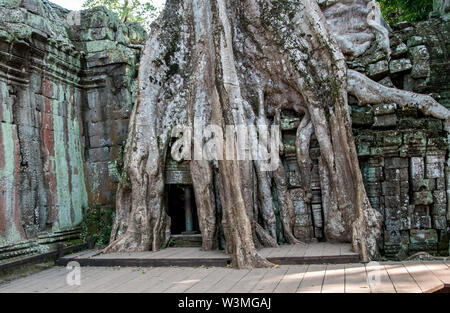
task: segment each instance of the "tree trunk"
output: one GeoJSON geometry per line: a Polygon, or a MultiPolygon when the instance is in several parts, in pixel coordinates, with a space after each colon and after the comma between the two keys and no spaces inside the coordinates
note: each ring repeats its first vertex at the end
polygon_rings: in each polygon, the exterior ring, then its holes
{"type": "MultiPolygon", "coordinates": [[[[261,156],[254,141],[265,143],[275,138],[275,133],[268,139],[250,129],[250,158],[231,157],[228,147],[238,151],[240,131],[227,137],[227,126],[272,126],[279,128],[280,110],[292,110],[303,118],[297,132],[296,149],[306,203],[312,198],[309,183],[312,165],[309,155],[310,140],[314,134],[319,142],[321,154],[319,161],[320,177],[325,218],[325,234],[328,241],[351,242],[365,262],[377,254],[376,239],[380,235],[381,217],[370,205],[364,187],[353,138],[347,102],[347,89],[361,98],[353,82],[363,80],[373,98],[381,99],[378,85],[350,71],[347,79],[346,61],[338,43],[332,34],[334,20],[328,24],[316,0],[289,1],[251,0],[168,0],[164,11],[152,28],[141,62],[139,77],[139,96],[131,118],[129,138],[125,154],[125,167],[117,198],[117,213],[110,245],[105,252],[157,250],[169,240],[170,220],[163,202],[165,161],[170,145],[170,133],[176,125],[194,126],[194,133],[201,132],[210,125],[217,125],[215,135],[209,134],[199,143],[194,141],[191,168],[204,250],[214,249],[218,226],[222,224],[226,245],[226,252],[232,254],[234,267],[245,268],[271,266],[270,262],[258,254],[256,247],[278,245],[274,202],[272,196],[272,182],[277,192],[283,236],[291,244],[301,243],[293,234],[294,216],[293,202],[287,188],[287,176],[279,157],[284,148],[276,145],[265,145],[270,160],[253,159],[261,156]],[[215,145],[216,159],[201,158],[203,142],[214,138],[223,140],[223,145],[215,145]],[[278,165],[268,171],[267,163],[278,165]],[[218,202],[222,213],[217,215],[218,202]]],[[[446,119],[447,112],[436,107],[436,103],[428,99],[425,109],[446,119]]],[[[403,100],[406,94],[382,89],[383,97],[393,96],[395,100],[403,100]]],[[[353,45],[347,40],[345,46],[349,52],[353,45]]],[[[349,55],[359,54],[364,47],[358,46],[358,51],[349,55]]],[[[361,7],[367,0],[359,0],[361,7]]],[[[366,29],[377,29],[369,24],[366,29]]]]}

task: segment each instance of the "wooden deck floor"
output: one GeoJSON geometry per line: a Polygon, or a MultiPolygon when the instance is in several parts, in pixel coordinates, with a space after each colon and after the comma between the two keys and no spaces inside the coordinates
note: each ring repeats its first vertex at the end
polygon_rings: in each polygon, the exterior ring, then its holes
{"type": "Polygon", "coordinates": [[[65,280],[69,271],[63,267],[56,267],[0,286],[0,293],[20,293],[25,292],[48,293],[106,292],[189,293],[427,293],[450,287],[450,264],[443,262],[416,262],[414,263],[382,263],[378,265],[350,264],[320,264],[281,266],[277,268],[245,270],[238,270],[227,268],[203,267],[199,268],[169,267],[138,268],[134,267],[121,268],[107,267],[81,267],[81,286],[69,286],[65,280]]]}
{"type": "MultiPolygon", "coordinates": [[[[231,261],[231,257],[225,254],[221,251],[203,251],[199,248],[169,248],[156,252],[124,253],[116,253],[101,255],[97,255],[99,251],[86,251],[71,255],[66,256],[58,260],[58,265],[64,266],[71,261],[77,261],[83,266],[203,266],[227,266],[231,261]]],[[[287,245],[276,248],[270,248],[262,249],[258,252],[263,256],[267,257],[272,263],[283,265],[314,264],[343,263],[359,263],[359,255],[351,251],[351,246],[347,244],[316,243],[307,245],[287,245]]]]}

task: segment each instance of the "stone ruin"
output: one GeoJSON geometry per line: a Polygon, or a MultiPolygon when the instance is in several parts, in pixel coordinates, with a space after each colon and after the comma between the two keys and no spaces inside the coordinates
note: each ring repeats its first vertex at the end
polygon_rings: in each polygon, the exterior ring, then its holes
{"type": "MultiPolygon", "coordinates": [[[[102,7],[73,13],[44,0],[0,0],[0,262],[32,253],[39,253],[53,249],[57,242],[74,243],[80,240],[80,224],[88,207],[109,210],[114,210],[115,192],[120,176],[122,153],[126,139],[129,116],[136,97],[139,58],[147,35],[139,25],[121,23],[117,16],[102,7]]],[[[450,218],[448,185],[450,181],[447,135],[440,120],[425,116],[415,108],[400,108],[395,104],[358,106],[356,99],[351,98],[353,130],[366,189],[371,203],[383,216],[383,233],[379,241],[380,252],[387,258],[402,259],[416,252],[423,251],[436,255],[448,255],[450,218]]],[[[348,62],[348,66],[385,85],[431,95],[443,105],[450,109],[450,16],[443,11],[433,13],[428,21],[413,24],[404,22],[394,26],[390,33],[391,57],[373,48],[348,62]]],[[[312,202],[306,206],[300,195],[301,178],[295,156],[295,134],[300,121],[293,112],[282,111],[282,126],[285,154],[283,162],[288,174],[289,190],[294,201],[296,219],[294,231],[296,237],[306,242],[324,241],[324,225],[318,166],[319,148],[314,137],[311,143],[311,157],[315,165],[310,179],[312,202]]],[[[171,201],[168,191],[179,187],[186,188],[191,184],[188,166],[169,160],[166,172],[168,186],[167,201],[171,201]]],[[[184,206],[179,200],[175,205],[184,206]]]]}

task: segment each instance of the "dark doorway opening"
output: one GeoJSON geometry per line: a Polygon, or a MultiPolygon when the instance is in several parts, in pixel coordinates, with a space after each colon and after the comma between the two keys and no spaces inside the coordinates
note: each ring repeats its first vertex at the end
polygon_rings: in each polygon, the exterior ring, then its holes
{"type": "Polygon", "coordinates": [[[172,235],[178,235],[184,233],[187,229],[186,230],[185,197],[185,188],[187,187],[191,188],[191,200],[190,202],[192,210],[192,227],[194,232],[199,232],[198,219],[194,193],[191,186],[187,185],[167,185],[166,187],[167,203],[168,213],[171,218],[171,231],[172,235]]]}

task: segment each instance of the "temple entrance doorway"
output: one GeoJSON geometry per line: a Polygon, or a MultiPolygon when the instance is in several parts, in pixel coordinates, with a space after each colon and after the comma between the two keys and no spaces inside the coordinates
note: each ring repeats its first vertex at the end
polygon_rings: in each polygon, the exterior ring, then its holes
{"type": "Polygon", "coordinates": [[[171,218],[171,233],[174,235],[191,235],[199,233],[198,219],[193,189],[191,185],[167,185],[168,203],[168,213],[171,218]]]}
{"type": "Polygon", "coordinates": [[[166,178],[166,206],[168,215],[171,217],[171,237],[170,246],[181,247],[198,247],[202,246],[202,238],[199,227],[196,203],[190,175],[190,171],[189,162],[176,162],[169,157],[166,164],[165,174],[166,178]]]}

